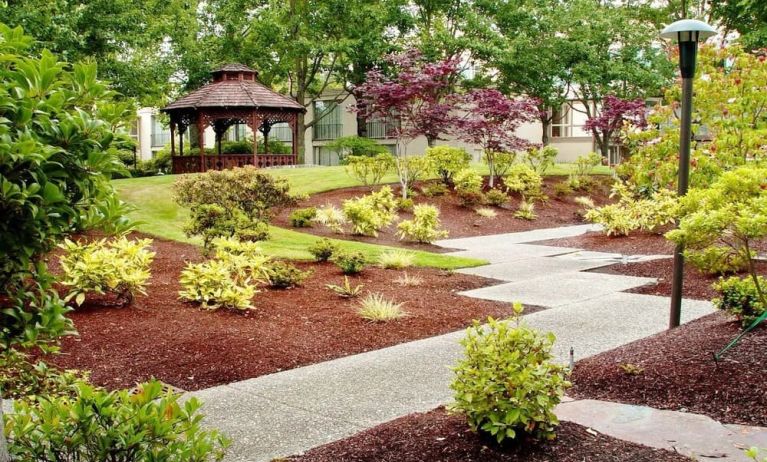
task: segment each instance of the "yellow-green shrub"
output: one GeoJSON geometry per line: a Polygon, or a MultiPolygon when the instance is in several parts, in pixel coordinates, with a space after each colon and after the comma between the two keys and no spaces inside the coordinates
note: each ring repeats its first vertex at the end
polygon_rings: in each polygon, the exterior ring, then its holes
{"type": "Polygon", "coordinates": [[[389,152],[378,154],[374,156],[354,155],[347,156],[346,161],[346,173],[357,179],[365,185],[378,184],[386,173],[392,170],[394,166],[394,158],[389,152]]]}
{"type": "Polygon", "coordinates": [[[425,152],[425,156],[431,163],[432,167],[440,177],[444,184],[448,184],[455,173],[463,169],[469,168],[469,164],[471,157],[465,149],[452,147],[445,145],[441,145],[427,148],[425,152]]]}
{"type": "Polygon", "coordinates": [[[504,178],[504,183],[508,190],[519,193],[526,197],[535,198],[541,196],[541,191],[543,180],[540,174],[533,168],[525,164],[514,164],[509,170],[507,174],[504,178]]]}
{"type": "Polygon", "coordinates": [[[583,217],[588,221],[600,224],[607,235],[627,235],[633,230],[654,231],[665,225],[673,223],[679,212],[679,204],[676,194],[671,191],[663,189],[652,194],[651,198],[637,198],[635,192],[623,183],[615,183],[610,197],[620,197],[617,203],[589,209],[583,217]]]}
{"type": "Polygon", "coordinates": [[[379,230],[390,225],[396,217],[397,202],[390,187],[385,185],[378,191],[372,192],[365,196],[344,201],[343,206],[344,215],[352,224],[354,234],[370,236],[377,236],[379,230]]]}
{"type": "Polygon", "coordinates": [[[398,224],[398,236],[402,239],[411,240],[422,243],[430,243],[441,238],[447,237],[448,231],[438,229],[440,225],[439,215],[439,211],[436,207],[426,204],[419,204],[414,207],[413,216],[413,220],[405,220],[398,224]]]}
{"type": "Polygon", "coordinates": [[[114,239],[103,239],[88,243],[80,243],[67,240],[59,246],[67,252],[60,260],[63,275],[59,283],[71,289],[65,299],[68,301],[74,299],[78,305],[82,304],[89,293],[103,294],[108,293],[114,294],[130,303],[136,293],[145,294],[145,286],[151,274],[150,269],[155,253],[147,249],[152,241],[148,239],[129,240],[124,235],[114,239]]]}

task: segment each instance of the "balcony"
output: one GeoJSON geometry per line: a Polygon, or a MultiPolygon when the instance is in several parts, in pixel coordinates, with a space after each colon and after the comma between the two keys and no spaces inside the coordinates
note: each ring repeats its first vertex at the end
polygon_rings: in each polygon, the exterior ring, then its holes
{"type": "Polygon", "coordinates": [[[395,124],[390,121],[378,120],[373,120],[366,123],[367,137],[373,139],[387,139],[394,138],[395,124]]]}
{"type": "Polygon", "coordinates": [[[341,136],[343,124],[337,123],[332,123],[324,124],[320,124],[314,125],[313,130],[313,140],[332,140],[340,137],[341,136]]]}

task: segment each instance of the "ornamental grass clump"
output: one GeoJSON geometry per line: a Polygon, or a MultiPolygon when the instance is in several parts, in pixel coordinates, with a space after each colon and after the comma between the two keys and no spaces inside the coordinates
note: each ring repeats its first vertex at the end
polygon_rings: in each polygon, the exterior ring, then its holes
{"type": "Polygon", "coordinates": [[[381,293],[370,293],[360,302],[360,306],[357,312],[360,317],[366,320],[374,322],[384,322],[399,319],[409,315],[402,309],[403,303],[396,303],[393,301],[385,299],[381,293]]]}
{"type": "Polygon", "coordinates": [[[497,212],[494,210],[490,208],[484,207],[479,207],[475,209],[475,213],[481,217],[484,218],[493,219],[497,217],[497,212]]]}
{"type": "Polygon", "coordinates": [[[337,234],[343,234],[344,232],[343,228],[348,222],[348,221],[342,210],[332,205],[328,205],[317,210],[313,219],[316,222],[328,228],[333,232],[337,234]]]}
{"type": "Polygon", "coordinates": [[[410,252],[398,250],[393,250],[382,253],[378,257],[378,264],[385,269],[403,269],[413,265],[415,256],[410,252]]]}
{"type": "Polygon", "coordinates": [[[349,276],[344,276],[344,281],[343,285],[326,284],[326,287],[340,297],[345,298],[353,298],[357,296],[361,293],[363,286],[362,284],[352,286],[348,277],[349,276]]]}
{"type": "Polygon", "coordinates": [[[521,304],[515,302],[514,309],[517,316],[515,320],[499,321],[489,318],[486,327],[476,321],[467,331],[467,335],[461,342],[464,348],[464,356],[453,369],[455,376],[451,384],[455,401],[449,408],[466,416],[471,429],[490,435],[499,443],[516,440],[526,436],[536,439],[550,440],[555,438],[555,429],[559,422],[553,410],[570,384],[567,380],[567,368],[555,362],[551,350],[555,339],[553,334],[543,334],[522,324],[519,316],[523,310],[521,304]]]}
{"type": "Polygon", "coordinates": [[[405,272],[393,281],[403,287],[416,287],[422,285],[424,281],[422,277],[415,275],[410,275],[406,272],[405,272]]]}
{"type": "Polygon", "coordinates": [[[399,223],[397,234],[401,240],[409,240],[421,243],[431,243],[438,239],[447,237],[449,233],[445,230],[440,230],[439,210],[434,206],[426,204],[420,204],[414,207],[412,220],[405,220],[399,223]]]}
{"type": "Polygon", "coordinates": [[[59,259],[63,274],[60,283],[70,289],[64,301],[75,300],[76,305],[81,305],[89,294],[113,294],[124,304],[130,304],[137,293],[146,294],[145,287],[151,275],[150,269],[155,253],[148,250],[153,240],[149,239],[128,240],[124,235],[113,239],[103,239],[88,243],[74,242],[68,239],[59,246],[67,252],[59,259]]]}

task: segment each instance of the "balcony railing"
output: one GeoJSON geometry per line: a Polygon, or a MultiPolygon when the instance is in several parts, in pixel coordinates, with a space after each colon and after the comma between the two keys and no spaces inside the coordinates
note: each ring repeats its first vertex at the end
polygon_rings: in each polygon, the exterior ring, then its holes
{"type": "Polygon", "coordinates": [[[332,140],[337,138],[341,136],[343,124],[338,123],[336,124],[318,124],[313,127],[313,140],[332,140]]]}
{"type": "Polygon", "coordinates": [[[385,139],[394,137],[395,126],[392,122],[388,121],[383,121],[375,120],[367,122],[366,126],[367,132],[367,137],[374,139],[385,139]]]}
{"type": "Polygon", "coordinates": [[[170,132],[159,132],[157,133],[151,133],[151,143],[152,147],[162,147],[170,142],[170,132]]]}

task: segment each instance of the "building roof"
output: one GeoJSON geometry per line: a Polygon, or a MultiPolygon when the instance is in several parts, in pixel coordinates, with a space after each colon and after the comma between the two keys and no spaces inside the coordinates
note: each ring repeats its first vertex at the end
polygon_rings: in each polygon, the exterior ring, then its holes
{"type": "Polygon", "coordinates": [[[284,95],[278,93],[259,83],[255,79],[257,72],[250,68],[241,64],[233,63],[211,72],[214,77],[213,81],[167,105],[162,111],[167,112],[182,109],[215,108],[250,108],[283,109],[294,111],[304,111],[305,107],[294,100],[284,95]]]}

